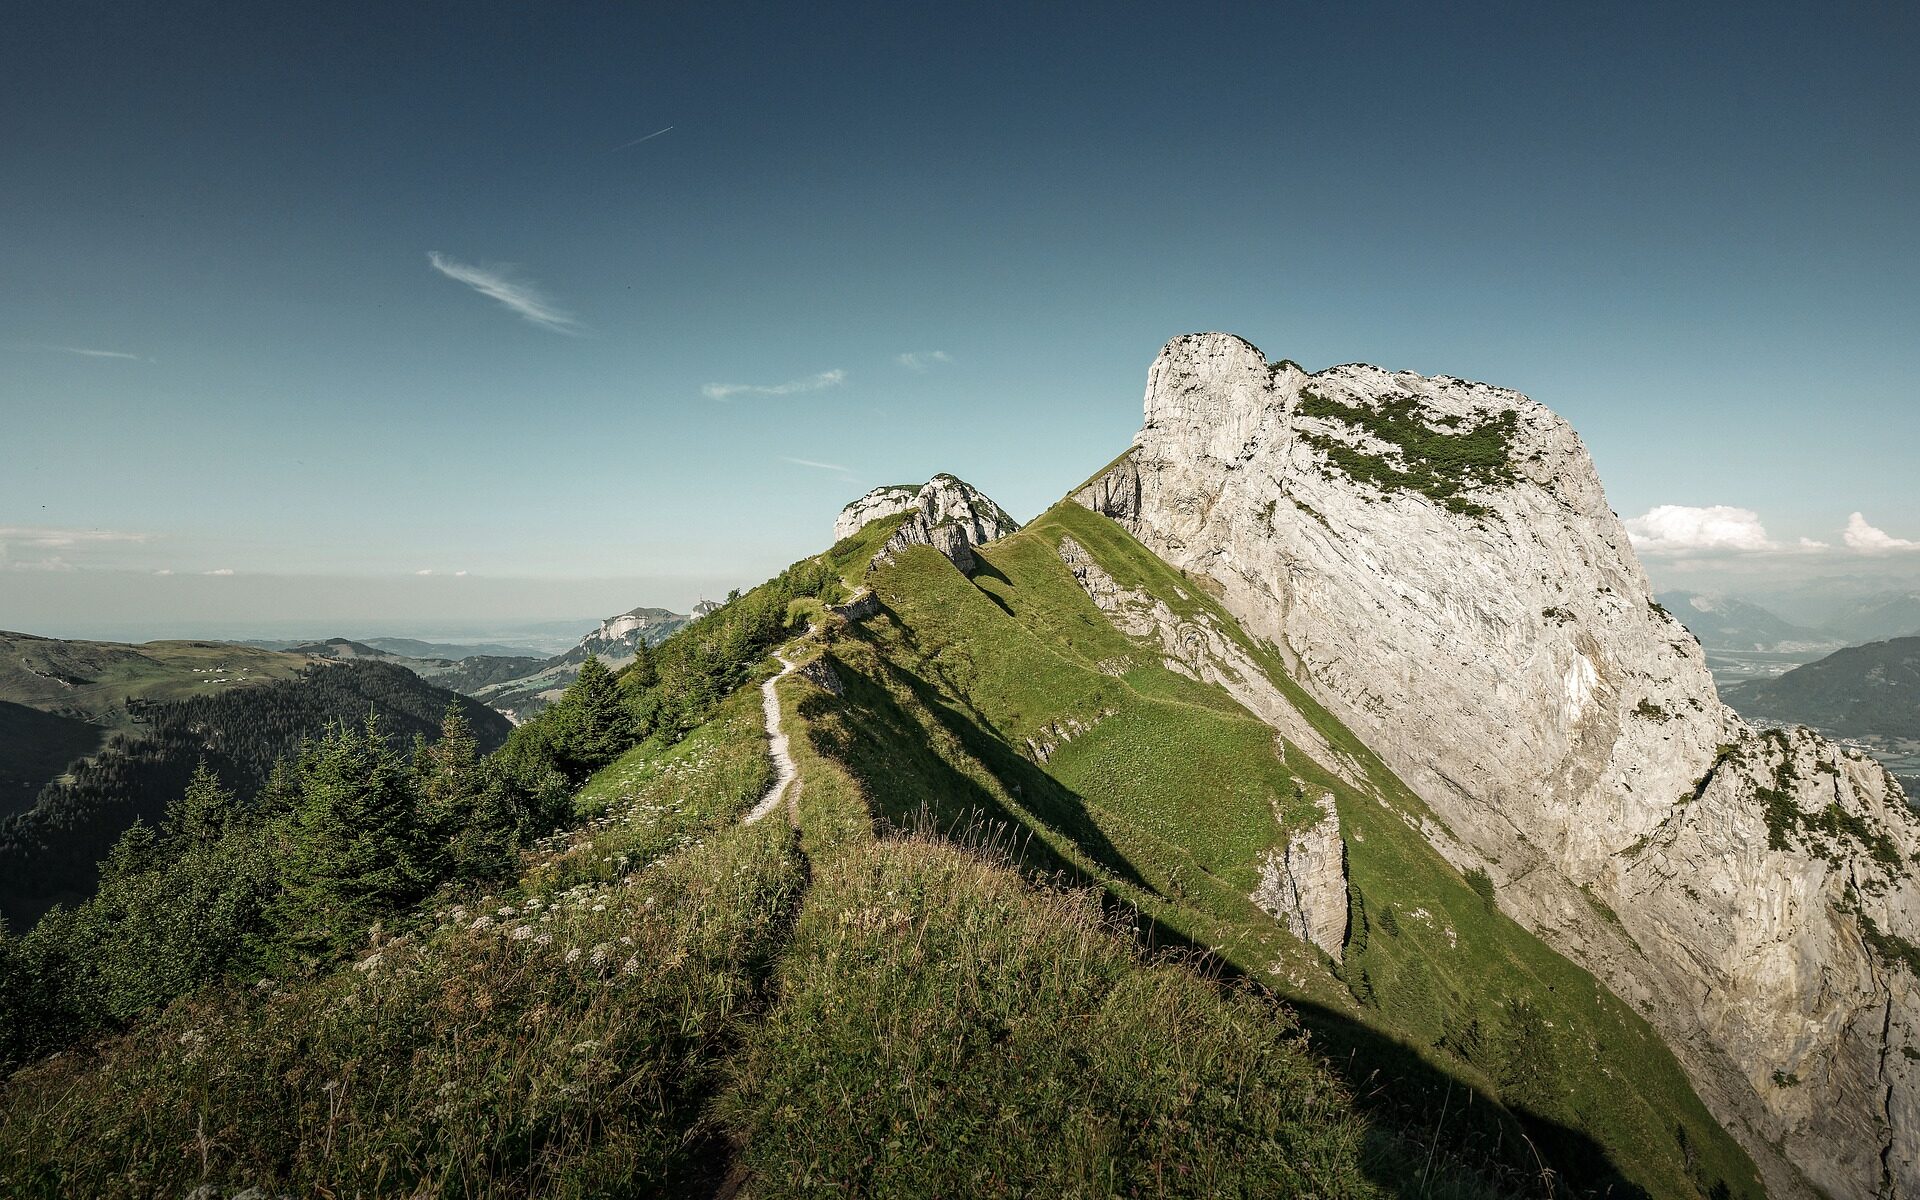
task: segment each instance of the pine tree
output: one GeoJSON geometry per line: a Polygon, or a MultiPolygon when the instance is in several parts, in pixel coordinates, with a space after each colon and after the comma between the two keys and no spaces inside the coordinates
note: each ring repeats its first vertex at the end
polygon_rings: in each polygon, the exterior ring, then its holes
{"type": "Polygon", "coordinates": [[[223,787],[217,775],[203,757],[196,767],[182,796],[169,804],[164,828],[167,839],[175,843],[206,845],[219,839],[237,815],[235,793],[223,787]]]}
{"type": "Polygon", "coordinates": [[[611,673],[597,656],[590,655],[558,705],[554,720],[554,747],[562,770],[578,781],[613,760],[633,745],[633,718],[611,673]]]}
{"type": "Polygon", "coordinates": [[[372,716],[359,731],[336,725],[318,742],[304,747],[296,769],[299,795],[286,828],[286,882],[275,912],[275,922],[288,949],[304,957],[322,957],[357,941],[366,927],[424,895],[433,882],[434,833],[422,813],[414,774],[381,734],[372,716]]]}

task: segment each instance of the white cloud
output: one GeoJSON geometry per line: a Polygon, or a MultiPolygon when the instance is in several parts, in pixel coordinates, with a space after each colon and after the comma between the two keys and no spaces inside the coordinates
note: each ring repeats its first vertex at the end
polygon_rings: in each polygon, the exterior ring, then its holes
{"type": "Polygon", "coordinates": [[[1876,554],[1900,551],[1920,550],[1920,541],[1894,537],[1868,523],[1861,512],[1854,512],[1850,516],[1843,535],[1845,543],[1849,548],[1867,554],[1876,554]]]}
{"type": "Polygon", "coordinates": [[[1660,505],[1624,522],[1636,550],[1644,554],[1749,553],[1773,551],[1781,548],[1769,538],[1757,513],[1751,510],[1721,505],[1702,507],[1678,505],[1660,505]]]}
{"type": "Polygon", "coordinates": [[[933,351],[931,352],[913,352],[896,355],[895,362],[899,365],[913,371],[924,373],[932,364],[952,364],[953,358],[945,351],[933,351]]]}
{"type": "Polygon", "coordinates": [[[453,573],[455,577],[465,577],[470,573],[466,570],[459,570],[454,572],[453,573]]]}
{"type": "Polygon", "coordinates": [[[846,371],[834,368],[803,379],[770,386],[710,383],[701,387],[702,394],[710,400],[725,401],[737,395],[778,396],[817,391],[844,383],[846,371]]]}
{"type": "Polygon", "coordinates": [[[218,576],[222,577],[235,575],[235,571],[230,568],[222,568],[203,572],[202,574],[209,576],[218,576]]]}
{"type": "Polygon", "coordinates": [[[93,358],[151,362],[152,359],[138,354],[119,351],[59,345],[50,345],[45,348],[60,353],[93,358]]]}
{"type": "Polygon", "coordinates": [[[8,568],[15,571],[38,571],[63,572],[77,570],[75,566],[60,556],[56,555],[45,559],[5,562],[8,568]]]}
{"type": "Polygon", "coordinates": [[[417,576],[430,576],[434,574],[433,569],[429,568],[418,569],[414,574],[417,576]]]}
{"type": "Polygon", "coordinates": [[[785,456],[779,456],[781,461],[806,467],[846,474],[850,474],[847,468],[841,465],[795,457],[785,456]]]}
{"type": "Polygon", "coordinates": [[[535,286],[509,278],[507,270],[501,267],[483,268],[459,262],[437,251],[430,251],[427,256],[433,269],[450,278],[467,285],[483,295],[495,300],[531,323],[554,332],[572,335],[578,332],[577,323],[571,315],[556,305],[535,286]]]}

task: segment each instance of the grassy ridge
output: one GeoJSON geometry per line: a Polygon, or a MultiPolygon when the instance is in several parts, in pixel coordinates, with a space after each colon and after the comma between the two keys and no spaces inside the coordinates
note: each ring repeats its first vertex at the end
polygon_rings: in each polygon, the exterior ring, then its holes
{"type": "MultiPolygon", "coordinates": [[[[1137,907],[1169,935],[1213,950],[1242,974],[1267,981],[1312,1012],[1308,1023],[1401,1081],[1392,1103],[1425,1114],[1455,1090],[1501,1101],[1526,1116],[1529,1135],[1575,1185],[1636,1188],[1661,1197],[1760,1191],[1750,1161],[1705,1111],[1672,1058],[1646,1023],[1586,974],[1490,907],[1418,832],[1427,809],[1290,680],[1269,650],[1249,640],[1195,581],[1183,579],[1106,519],[1066,504],[980,553],[986,564],[970,583],[934,554],[906,554],[873,581],[889,611],[834,653],[885,697],[888,721],[943,760],[943,770],[916,763],[903,796],[954,821],[969,811],[1018,822],[1049,868],[1064,862],[1137,907]],[[1159,665],[1158,656],[1115,631],[1067,572],[1054,549],[1063,533],[1080,540],[1123,585],[1151,592],[1182,618],[1207,619],[1242,645],[1362,779],[1356,787],[1289,743],[1282,763],[1269,731],[1223,697],[1159,665]],[[1299,818],[1302,796],[1334,793],[1349,851],[1352,932],[1345,965],[1336,972],[1247,902],[1255,858],[1299,818]],[[1043,763],[1011,749],[1062,717],[1083,722],[1100,717],[1043,763]],[[1259,740],[1235,735],[1240,726],[1263,731],[1259,740]]],[[[1472,1116],[1456,1130],[1462,1142],[1508,1138],[1499,1120],[1472,1116]]],[[[893,780],[875,772],[876,793],[889,794],[893,780]]]]}

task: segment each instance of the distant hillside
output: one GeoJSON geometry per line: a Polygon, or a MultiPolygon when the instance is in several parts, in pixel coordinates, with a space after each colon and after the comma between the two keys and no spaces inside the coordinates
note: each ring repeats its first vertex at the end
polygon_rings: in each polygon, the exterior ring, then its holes
{"type": "Polygon", "coordinates": [[[86,701],[96,718],[85,720],[77,707],[58,713],[14,702],[0,710],[0,760],[17,779],[65,777],[42,785],[30,805],[11,804],[0,824],[0,912],[11,929],[22,929],[53,903],[83,899],[95,886],[97,862],[136,818],[154,824],[202,758],[244,799],[258,792],[274,762],[331,722],[361,722],[372,712],[390,734],[404,741],[434,734],[449,703],[459,703],[486,749],[502,744],[511,726],[499,713],[426,682],[402,667],[374,661],[328,664],[290,655],[291,674],[269,678],[269,664],[255,661],[249,673],[262,677],[243,686],[213,687],[200,678],[228,668],[195,667],[192,653],[170,665],[141,647],[28,640],[38,664],[91,665],[97,676],[63,676],[62,697],[86,701]],[[91,757],[50,765],[64,749],[47,732],[91,757]]]}
{"type": "Polygon", "coordinates": [[[575,646],[512,677],[467,692],[520,721],[545,707],[577,677],[581,666],[591,654],[616,671],[634,660],[638,644],[657,645],[698,617],[706,615],[720,606],[703,601],[690,616],[661,608],[639,607],[605,620],[575,646]]]}
{"type": "Polygon", "coordinates": [[[1685,626],[1706,649],[1783,653],[1834,648],[1842,644],[1840,640],[1792,623],[1758,605],[1734,597],[1678,591],[1659,594],[1657,601],[1685,626]]]}
{"type": "Polygon", "coordinates": [[[1849,643],[1862,643],[1920,635],[1920,593],[1883,593],[1854,603],[1826,624],[1833,634],[1849,643]]]}
{"type": "Polygon", "coordinates": [[[401,637],[362,638],[365,645],[390,654],[421,659],[444,659],[456,662],[479,656],[500,657],[527,657],[527,648],[507,646],[495,643],[465,644],[436,643],[401,637]]]}
{"type": "Polygon", "coordinates": [[[1723,700],[1750,719],[1803,724],[1841,735],[1920,739],[1920,637],[1905,637],[1846,648],[1772,679],[1751,681],[1729,687],[1722,692],[1723,700]]]}
{"type": "Polygon", "coordinates": [[[474,655],[459,659],[415,657],[383,648],[375,643],[408,645],[432,648],[432,644],[405,639],[385,638],[362,642],[336,637],[317,642],[295,644],[288,647],[289,652],[344,661],[378,661],[401,667],[438,686],[465,695],[473,695],[489,687],[520,679],[541,670],[550,660],[528,655],[474,655]]]}
{"type": "Polygon", "coordinates": [[[76,760],[97,750],[107,737],[107,730],[81,719],[49,713],[11,702],[0,701],[0,751],[0,817],[31,807],[40,790],[76,760]]]}

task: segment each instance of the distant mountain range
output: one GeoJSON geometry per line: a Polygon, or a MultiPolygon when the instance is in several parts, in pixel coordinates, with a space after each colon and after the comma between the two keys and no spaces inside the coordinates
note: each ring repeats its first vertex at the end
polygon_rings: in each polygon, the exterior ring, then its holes
{"type": "Polygon", "coordinates": [[[1705,648],[1768,653],[1816,652],[1837,648],[1842,640],[1790,622],[1758,605],[1735,597],[1672,590],[1657,596],[1658,602],[1686,627],[1705,648]]]}

